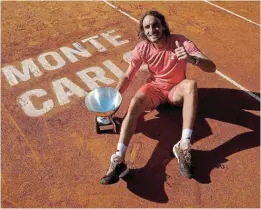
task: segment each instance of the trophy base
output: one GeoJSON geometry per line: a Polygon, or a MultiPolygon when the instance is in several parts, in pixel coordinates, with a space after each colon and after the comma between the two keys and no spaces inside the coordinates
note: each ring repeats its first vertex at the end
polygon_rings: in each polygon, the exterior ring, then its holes
{"type": "Polygon", "coordinates": [[[96,117],[96,130],[97,134],[106,133],[116,133],[117,131],[117,126],[115,120],[113,116],[109,116],[105,117],[96,117]]]}

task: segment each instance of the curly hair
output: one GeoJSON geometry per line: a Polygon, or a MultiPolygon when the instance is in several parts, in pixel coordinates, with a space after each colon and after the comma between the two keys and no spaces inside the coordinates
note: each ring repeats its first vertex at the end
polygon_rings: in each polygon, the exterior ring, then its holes
{"type": "Polygon", "coordinates": [[[139,23],[139,29],[138,36],[140,39],[147,40],[147,38],[145,34],[144,35],[143,21],[145,17],[149,15],[152,16],[153,16],[159,19],[160,20],[162,25],[164,29],[163,28],[163,33],[167,36],[171,35],[170,34],[170,30],[168,25],[165,19],[164,15],[163,15],[157,11],[155,11],[151,10],[151,11],[146,12],[142,17],[139,23]]]}

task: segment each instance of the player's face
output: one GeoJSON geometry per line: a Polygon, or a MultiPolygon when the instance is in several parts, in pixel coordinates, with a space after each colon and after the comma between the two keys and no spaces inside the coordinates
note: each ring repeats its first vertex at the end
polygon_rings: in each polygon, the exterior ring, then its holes
{"type": "Polygon", "coordinates": [[[143,25],[144,33],[148,40],[153,43],[157,43],[158,42],[162,39],[163,35],[163,27],[161,21],[156,17],[149,15],[145,17],[143,21],[143,25]]]}

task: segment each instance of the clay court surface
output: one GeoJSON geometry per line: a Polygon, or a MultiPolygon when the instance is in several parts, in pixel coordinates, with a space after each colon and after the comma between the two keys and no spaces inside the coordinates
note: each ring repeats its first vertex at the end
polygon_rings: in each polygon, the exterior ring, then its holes
{"type": "MultiPolygon", "coordinates": [[[[2,11],[1,22],[1,57],[2,61],[1,82],[1,206],[20,208],[81,208],[144,207],[163,208],[167,207],[218,208],[230,207],[235,208],[260,208],[260,100],[260,24],[260,2],[213,2],[247,19],[243,19],[204,2],[156,2],[110,2],[115,6],[128,14],[129,17],[102,1],[68,2],[1,2],[2,11]],[[95,115],[85,108],[84,98],[91,90],[99,86],[108,86],[115,87],[120,75],[127,69],[130,52],[138,42],[137,34],[138,26],[137,22],[144,12],[155,8],[165,15],[172,32],[183,34],[194,41],[200,49],[216,63],[218,70],[257,96],[253,97],[216,73],[205,73],[189,64],[187,73],[188,77],[196,80],[199,88],[199,107],[193,137],[193,159],[196,166],[196,173],[193,179],[186,179],[180,175],[176,159],[171,156],[172,146],[181,138],[182,114],[181,109],[165,106],[144,115],[139,122],[127,153],[126,160],[131,170],[131,175],[114,185],[104,186],[98,183],[107,170],[110,156],[115,152],[119,134],[106,133],[98,135],[95,129],[95,115]]],[[[123,96],[123,102],[116,116],[122,119],[132,97],[145,80],[149,73],[142,69],[136,76],[131,86],[123,96]]]]}

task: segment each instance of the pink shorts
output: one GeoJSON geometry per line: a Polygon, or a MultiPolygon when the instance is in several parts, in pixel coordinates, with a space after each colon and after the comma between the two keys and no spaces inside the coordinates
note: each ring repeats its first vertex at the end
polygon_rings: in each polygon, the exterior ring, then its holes
{"type": "Polygon", "coordinates": [[[160,104],[167,103],[173,104],[173,95],[175,91],[175,85],[169,86],[168,84],[167,86],[159,83],[154,83],[148,83],[142,86],[138,91],[144,93],[151,101],[152,105],[154,108],[154,109],[160,104]]]}

